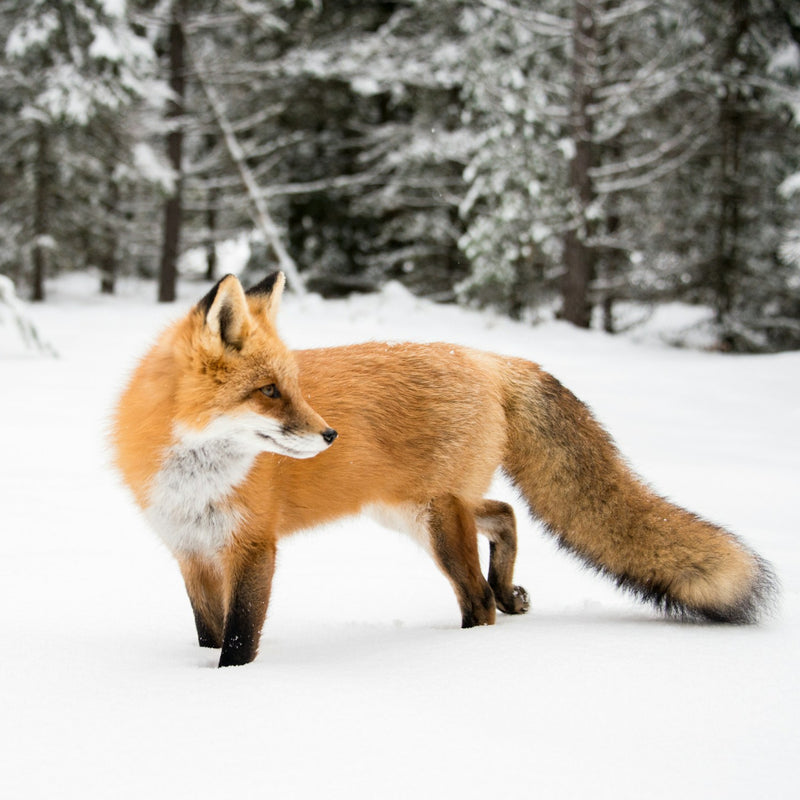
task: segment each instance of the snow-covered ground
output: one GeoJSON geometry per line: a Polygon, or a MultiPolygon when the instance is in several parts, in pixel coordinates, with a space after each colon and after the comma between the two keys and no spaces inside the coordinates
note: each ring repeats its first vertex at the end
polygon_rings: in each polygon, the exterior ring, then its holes
{"type": "MultiPolygon", "coordinates": [[[[334,302],[287,296],[280,329],[291,346],[306,347],[375,338],[453,341],[536,359],[592,406],[634,466],[658,491],[738,532],[775,565],[784,587],[780,614],[757,628],[667,623],[558,551],[519,507],[520,547],[516,576],[533,597],[527,617],[501,617],[495,627],[461,631],[454,595],[431,561],[413,542],[361,518],[298,536],[283,546],[259,658],[246,668],[215,670],[217,652],[199,649],[179,572],[109,468],[104,433],[110,408],[130,368],[164,323],[202,295],[205,286],[185,285],[180,307],[156,306],[153,287],[126,283],[118,299],[100,298],[80,275],[51,286],[52,300],[31,313],[60,358],[24,354],[8,346],[9,327],[0,327],[0,603],[4,652],[0,662],[0,796],[11,798],[443,798],[512,797],[567,798],[796,798],[800,720],[800,353],[758,357],[729,357],[583,332],[555,323],[533,328],[485,315],[415,300],[395,286],[376,296],[334,302]]],[[[500,484],[494,496],[512,498],[500,484]]]]}

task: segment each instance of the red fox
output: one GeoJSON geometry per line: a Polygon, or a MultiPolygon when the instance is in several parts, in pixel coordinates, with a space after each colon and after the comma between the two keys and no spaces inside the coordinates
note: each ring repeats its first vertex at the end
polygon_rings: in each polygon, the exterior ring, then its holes
{"type": "Polygon", "coordinates": [[[517,486],[529,508],[565,548],[670,615],[739,624],[755,622],[770,604],[776,588],[770,566],[732,534],[657,496],[629,470],[609,436],[580,400],[534,363],[447,344],[369,344],[290,352],[275,332],[275,323],[285,276],[277,272],[246,292],[234,275],[225,276],[184,318],[167,329],[138,365],[116,408],[112,436],[117,466],[149,521],[178,561],[192,607],[200,646],[221,648],[219,666],[246,664],[255,658],[269,600],[278,541],[289,534],[339,517],[366,512],[417,537],[455,588],[463,627],[493,624],[497,610],[517,615],[529,609],[527,591],[512,582],[517,542],[514,512],[510,505],[484,497],[498,468],[517,486]],[[489,537],[488,577],[482,576],[476,533],[489,537]]]}

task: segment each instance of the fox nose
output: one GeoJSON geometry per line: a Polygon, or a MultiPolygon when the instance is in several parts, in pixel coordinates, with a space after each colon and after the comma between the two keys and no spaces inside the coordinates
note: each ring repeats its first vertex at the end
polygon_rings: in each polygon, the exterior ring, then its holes
{"type": "Polygon", "coordinates": [[[321,434],[325,442],[329,445],[336,439],[338,435],[337,431],[331,428],[327,428],[321,434]]]}

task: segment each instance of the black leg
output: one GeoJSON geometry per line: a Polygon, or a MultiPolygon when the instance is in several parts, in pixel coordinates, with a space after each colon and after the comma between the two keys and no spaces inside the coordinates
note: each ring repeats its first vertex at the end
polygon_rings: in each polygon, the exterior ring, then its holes
{"type": "Polygon", "coordinates": [[[235,569],[229,605],[225,620],[223,645],[219,663],[219,667],[242,665],[253,661],[257,654],[261,630],[266,616],[275,564],[276,547],[272,544],[248,550],[235,569]]]}

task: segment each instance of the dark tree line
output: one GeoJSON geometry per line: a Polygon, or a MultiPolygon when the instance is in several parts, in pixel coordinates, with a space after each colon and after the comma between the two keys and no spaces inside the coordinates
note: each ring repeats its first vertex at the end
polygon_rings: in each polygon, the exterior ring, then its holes
{"type": "Polygon", "coordinates": [[[617,329],[620,304],[680,300],[712,307],[720,348],[756,351],[800,347],[800,11],[788,0],[652,0],[393,0],[188,0],[111,2],[102,0],[0,0],[0,123],[1,127],[0,270],[28,286],[31,298],[44,299],[46,276],[65,270],[94,268],[108,293],[121,273],[158,276],[159,300],[172,300],[185,253],[204,253],[207,278],[218,272],[218,243],[249,235],[253,274],[280,265],[298,290],[309,289],[331,296],[373,289],[393,278],[432,298],[494,307],[515,317],[556,314],[577,325],[617,329]]]}

